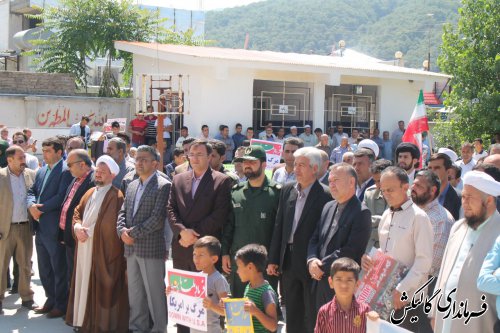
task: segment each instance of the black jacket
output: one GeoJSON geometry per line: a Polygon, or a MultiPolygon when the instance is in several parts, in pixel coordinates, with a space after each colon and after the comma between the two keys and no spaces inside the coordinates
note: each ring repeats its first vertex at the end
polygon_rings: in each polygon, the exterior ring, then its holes
{"type": "MultiPolygon", "coordinates": [[[[321,216],[321,212],[326,203],[332,200],[329,189],[316,180],[313,184],[307,198],[293,238],[293,246],[292,267],[302,274],[308,276],[306,263],[307,253],[307,248],[311,237],[321,216]]],[[[269,263],[278,265],[281,270],[283,266],[285,251],[292,231],[297,195],[295,188],[296,183],[289,183],[284,186],[281,191],[280,198],[273,235],[270,248],[269,263]]]]}
{"type": "MultiPolygon", "coordinates": [[[[75,246],[74,240],[72,232],[72,224],[73,214],[76,207],[80,202],[80,201],[83,196],[90,188],[95,187],[94,178],[94,171],[92,170],[87,176],[74,195],[72,199],[69,207],[66,213],[65,227],[64,231],[59,228],[59,234],[58,241],[64,241],[65,245],[71,247],[75,246]]],[[[70,193],[71,189],[76,181],[75,177],[70,184],[66,192],[61,208],[62,209],[70,193]]]]}

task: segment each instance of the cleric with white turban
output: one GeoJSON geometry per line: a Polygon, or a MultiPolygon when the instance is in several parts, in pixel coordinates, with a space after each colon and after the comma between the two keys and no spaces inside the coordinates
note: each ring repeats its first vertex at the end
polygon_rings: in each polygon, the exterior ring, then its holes
{"type": "Polygon", "coordinates": [[[110,173],[116,176],[119,173],[120,169],[118,165],[113,159],[113,158],[108,155],[102,155],[102,156],[98,158],[95,164],[96,164],[97,167],[100,163],[105,163],[108,167],[110,171],[110,173]]]}
{"type": "Polygon", "coordinates": [[[434,332],[447,333],[470,333],[474,332],[489,333],[497,332],[493,328],[498,320],[494,295],[486,292],[480,291],[476,288],[478,276],[486,256],[500,233],[500,215],[496,209],[496,199],[500,192],[500,183],[495,181],[491,176],[483,172],[474,170],[467,173],[464,177],[464,187],[462,193],[462,206],[465,218],[456,222],[452,227],[441,266],[435,290],[440,290],[440,294],[434,298],[430,316],[434,319],[434,332]],[[480,318],[471,316],[467,319],[448,316],[443,311],[437,310],[437,301],[442,308],[446,304],[466,304],[473,311],[481,311],[480,318]]]}
{"type": "Polygon", "coordinates": [[[493,177],[483,172],[474,170],[469,172],[465,175],[463,180],[464,186],[468,185],[472,186],[482,192],[495,197],[500,196],[500,182],[495,181],[493,177]]]}

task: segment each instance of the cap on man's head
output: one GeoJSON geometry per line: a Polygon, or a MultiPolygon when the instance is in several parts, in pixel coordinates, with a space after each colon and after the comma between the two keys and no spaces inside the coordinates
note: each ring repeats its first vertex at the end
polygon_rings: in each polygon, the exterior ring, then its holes
{"type": "Polygon", "coordinates": [[[466,173],[463,179],[464,186],[469,185],[476,188],[476,189],[489,195],[496,197],[500,196],[500,182],[495,181],[495,179],[491,176],[481,171],[473,170],[466,173]]]}
{"type": "Polygon", "coordinates": [[[290,129],[292,130],[293,129],[297,129],[297,126],[291,126],[290,129]]]}
{"type": "Polygon", "coordinates": [[[309,125],[305,125],[304,128],[311,128],[311,126],[309,125]]]}
{"type": "Polygon", "coordinates": [[[258,145],[249,145],[251,146],[245,148],[243,157],[239,157],[235,159],[234,158],[234,162],[253,161],[259,160],[262,162],[266,162],[266,153],[263,147],[258,145]]]}
{"type": "Polygon", "coordinates": [[[444,147],[438,149],[438,153],[442,153],[448,155],[453,163],[457,161],[458,157],[458,155],[452,150],[448,148],[444,147]]]}
{"type": "Polygon", "coordinates": [[[379,147],[373,140],[369,139],[363,139],[358,145],[358,149],[361,148],[366,148],[372,150],[375,155],[375,158],[377,158],[379,154],[379,147]]]}

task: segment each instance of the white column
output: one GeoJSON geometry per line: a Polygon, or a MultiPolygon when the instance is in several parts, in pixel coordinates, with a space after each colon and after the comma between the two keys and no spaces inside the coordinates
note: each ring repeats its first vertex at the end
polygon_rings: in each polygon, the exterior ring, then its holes
{"type": "Polygon", "coordinates": [[[324,130],[325,123],[324,120],[325,89],[326,82],[322,80],[316,80],[313,84],[313,102],[312,109],[313,115],[312,113],[313,126],[312,130],[318,127],[324,130]]]}

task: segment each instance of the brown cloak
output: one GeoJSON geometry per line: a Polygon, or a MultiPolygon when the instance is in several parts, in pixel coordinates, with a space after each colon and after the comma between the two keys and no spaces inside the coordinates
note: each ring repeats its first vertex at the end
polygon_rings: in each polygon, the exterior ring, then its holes
{"type": "MultiPolygon", "coordinates": [[[[110,332],[128,332],[129,312],[128,291],[126,273],[126,263],[123,244],[117,234],[116,227],[117,217],[124,200],[123,194],[116,187],[111,187],[107,193],[100,208],[94,230],[93,241],[92,267],[89,280],[87,305],[85,311],[83,326],[80,331],[93,333],[110,332]]],[[[72,278],[67,310],[65,320],[68,325],[73,326],[74,294],[75,276],[78,245],[75,250],[75,263],[72,278]]],[[[85,207],[95,188],[91,188],[84,195],[75,210],[72,224],[81,223],[85,207]]]]}

